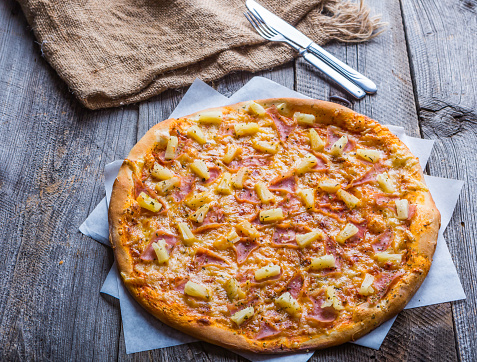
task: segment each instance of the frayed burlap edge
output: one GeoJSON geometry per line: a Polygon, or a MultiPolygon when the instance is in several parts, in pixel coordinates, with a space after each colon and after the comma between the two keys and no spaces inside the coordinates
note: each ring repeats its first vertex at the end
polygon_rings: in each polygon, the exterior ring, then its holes
{"type": "MultiPolygon", "coordinates": [[[[191,65],[170,70],[164,73],[152,73],[140,81],[139,91],[130,89],[120,90],[118,96],[111,96],[116,90],[105,92],[99,92],[84,86],[85,81],[80,82],[73,80],[70,73],[62,70],[62,63],[58,59],[58,54],[52,56],[46,51],[44,55],[47,60],[67,84],[72,92],[84,106],[93,110],[121,106],[142,101],[159,94],[167,89],[184,87],[190,85],[197,77],[207,82],[219,79],[232,72],[243,71],[255,72],[273,68],[284,64],[292,60],[298,54],[286,46],[264,41],[258,35],[255,44],[238,48],[227,49],[191,65]],[[77,86],[79,82],[84,87],[77,86]]],[[[306,33],[317,43],[322,45],[332,40],[343,42],[355,43],[370,40],[382,32],[385,25],[378,16],[372,17],[369,8],[364,5],[362,0],[357,3],[337,0],[327,0],[306,14],[296,26],[300,30],[306,33]]],[[[32,27],[41,44],[45,39],[41,38],[42,33],[38,35],[33,21],[32,27]]],[[[24,12],[31,22],[31,9],[26,8],[24,12]]],[[[29,2],[21,3],[22,7],[29,2]]]]}

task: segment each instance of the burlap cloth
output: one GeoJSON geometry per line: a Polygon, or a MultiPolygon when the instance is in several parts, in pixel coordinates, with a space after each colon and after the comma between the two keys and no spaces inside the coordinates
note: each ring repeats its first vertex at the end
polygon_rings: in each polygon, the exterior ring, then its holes
{"type": "MultiPolygon", "coordinates": [[[[245,70],[253,72],[274,67],[291,60],[297,54],[286,46],[264,41],[253,29],[242,14],[246,9],[243,0],[47,0],[18,0],[41,46],[42,54],[83,104],[91,109],[119,106],[146,99],[167,89],[190,85],[197,76],[205,81],[218,79],[233,71],[245,70]]],[[[261,0],[260,3],[287,21],[295,25],[319,44],[323,44],[333,39],[341,41],[363,41],[373,36],[380,25],[378,20],[369,16],[369,12],[363,5],[336,0],[261,0]]]]}

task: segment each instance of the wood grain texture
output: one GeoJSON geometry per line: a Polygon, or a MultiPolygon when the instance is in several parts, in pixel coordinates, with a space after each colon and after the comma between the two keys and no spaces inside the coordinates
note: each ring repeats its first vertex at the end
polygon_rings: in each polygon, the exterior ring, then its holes
{"type": "Polygon", "coordinates": [[[65,85],[43,59],[18,5],[11,0],[0,3],[0,117],[0,201],[0,237],[3,249],[0,258],[0,360],[108,360],[117,358],[120,317],[116,302],[107,301],[99,296],[99,290],[112,262],[112,255],[109,249],[78,233],[78,227],[103,196],[102,174],[105,163],[125,154],[134,143],[138,113],[135,107],[104,112],[87,112],[74,98],[65,85]]]}
{"type": "Polygon", "coordinates": [[[453,303],[454,320],[459,358],[463,361],[477,361],[477,290],[476,286],[477,272],[477,248],[475,242],[477,238],[476,215],[477,199],[476,172],[477,152],[477,61],[477,2],[470,0],[457,1],[453,0],[446,0],[435,2],[431,0],[409,1],[401,1],[411,62],[420,123],[423,135],[427,138],[436,140],[434,151],[429,163],[429,170],[433,175],[464,180],[465,184],[452,219],[445,234],[447,242],[457,268],[467,296],[466,300],[453,303]]]}
{"type": "MultiPolygon", "coordinates": [[[[137,106],[94,112],[82,108],[61,80],[41,57],[41,46],[37,44],[17,4],[12,0],[0,2],[0,196],[0,238],[4,247],[0,260],[0,360],[81,360],[236,361],[244,359],[220,347],[201,342],[126,356],[117,300],[99,296],[99,290],[112,262],[112,254],[108,248],[80,234],[77,228],[103,196],[103,168],[106,163],[125,156],[140,137],[153,125],[169,116],[186,90],[171,90],[137,106]]],[[[429,168],[432,175],[465,179],[466,185],[446,236],[468,296],[466,301],[454,303],[452,311],[449,303],[402,312],[379,351],[349,344],[314,353],[313,361],[424,360],[476,360],[476,246],[476,147],[475,134],[477,97],[476,84],[475,42],[477,5],[474,0],[444,0],[438,3],[430,0],[366,0],[389,24],[388,30],[373,41],[360,45],[332,44],[326,48],[377,82],[380,92],[353,104],[354,109],[382,122],[405,126],[408,133],[438,140],[429,168]]],[[[332,95],[344,95],[335,87],[330,85],[321,75],[300,60],[274,70],[252,74],[240,71],[211,84],[222,94],[230,96],[255,75],[261,75],[310,96],[327,100],[332,95]]]]}

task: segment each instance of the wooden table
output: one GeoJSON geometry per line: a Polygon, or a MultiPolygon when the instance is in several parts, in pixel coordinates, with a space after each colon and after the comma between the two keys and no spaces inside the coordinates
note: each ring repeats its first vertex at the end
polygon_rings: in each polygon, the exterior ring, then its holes
{"type": "MultiPolygon", "coordinates": [[[[112,250],[79,233],[78,227],[103,197],[103,169],[106,163],[126,156],[131,148],[151,126],[168,117],[187,89],[170,90],[146,102],[121,108],[98,111],[90,111],[82,107],[64,83],[41,56],[41,49],[16,2],[7,0],[0,3],[0,234],[2,250],[0,254],[0,359],[5,360],[236,360],[240,358],[222,348],[201,342],[126,356],[118,304],[116,300],[100,296],[99,291],[113,261],[112,250]]],[[[460,179],[466,182],[453,217],[445,235],[467,295],[467,300],[404,311],[399,316],[379,351],[349,344],[315,353],[313,360],[458,360],[477,361],[476,238],[477,192],[476,188],[477,152],[477,3],[473,0],[367,0],[368,4],[389,23],[387,31],[369,43],[357,45],[332,44],[326,48],[377,82],[379,93],[354,103],[352,108],[379,121],[403,126],[410,135],[437,140],[427,171],[431,175],[460,179]]],[[[280,68],[258,74],[312,97],[327,100],[333,95],[344,95],[299,59],[280,68]]],[[[244,72],[230,75],[212,84],[221,94],[230,95],[254,76],[244,72]]]]}

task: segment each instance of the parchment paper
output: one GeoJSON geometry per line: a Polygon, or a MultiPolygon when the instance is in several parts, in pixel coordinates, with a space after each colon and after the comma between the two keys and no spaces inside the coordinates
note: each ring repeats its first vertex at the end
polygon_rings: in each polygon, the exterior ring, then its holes
{"type": "MultiPolygon", "coordinates": [[[[431,270],[420,289],[406,307],[406,309],[457,300],[466,298],[445,241],[443,233],[453,213],[463,182],[456,180],[425,176],[427,184],[442,216],[442,225],[431,270]]],[[[127,353],[132,353],[192,342],[193,338],[165,325],[146,312],[126,291],[119,277],[115,262],[103,285],[101,292],[119,298],[127,353]]],[[[275,97],[293,97],[308,98],[265,78],[255,77],[229,99],[199,80],[195,81],[170,117],[180,117],[206,108],[226,105],[248,100],[275,97]]],[[[80,228],[81,232],[104,244],[109,245],[108,232],[107,207],[113,184],[122,161],[121,159],[105,166],[105,183],[106,197],[100,202],[80,228]]],[[[424,168],[432,150],[433,141],[406,136],[403,127],[387,126],[401,139],[419,159],[422,167],[424,168]]],[[[313,352],[287,355],[261,355],[234,351],[252,361],[257,361],[304,362],[312,356],[313,352]]],[[[354,343],[378,350],[395,319],[395,317],[354,343]]]]}

